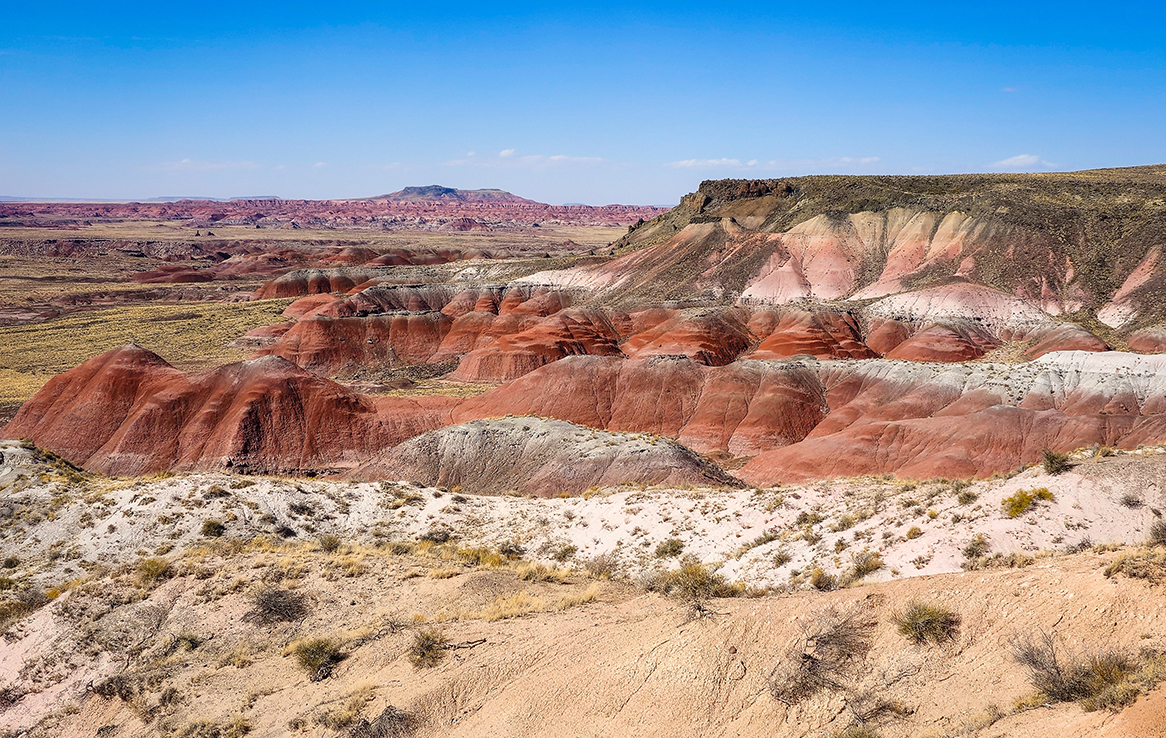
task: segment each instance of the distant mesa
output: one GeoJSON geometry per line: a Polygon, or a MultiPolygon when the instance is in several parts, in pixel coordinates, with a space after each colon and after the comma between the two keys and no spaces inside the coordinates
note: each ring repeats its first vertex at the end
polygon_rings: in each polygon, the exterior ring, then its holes
{"type": "Polygon", "coordinates": [[[395,192],[367,199],[397,202],[438,202],[519,203],[539,204],[535,201],[526,199],[500,189],[490,189],[464,190],[438,185],[410,186],[395,192]]]}

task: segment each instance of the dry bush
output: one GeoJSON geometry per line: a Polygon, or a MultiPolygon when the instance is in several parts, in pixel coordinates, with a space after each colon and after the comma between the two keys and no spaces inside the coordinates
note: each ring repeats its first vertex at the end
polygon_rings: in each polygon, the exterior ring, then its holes
{"type": "Polygon", "coordinates": [[[963,555],[968,559],[975,559],[986,555],[990,549],[989,539],[983,534],[976,534],[962,550],[963,555]]]}
{"type": "Polygon", "coordinates": [[[310,638],[298,642],[294,645],[293,650],[297,663],[308,674],[310,681],[320,681],[330,676],[336,664],[343,660],[344,656],[338,643],[332,639],[326,638],[310,638]]]}
{"type": "Polygon", "coordinates": [[[524,581],[563,583],[568,581],[569,573],[561,568],[552,566],[551,567],[541,564],[520,564],[517,569],[518,578],[524,581]]]}
{"type": "Polygon", "coordinates": [[[617,553],[613,551],[608,553],[595,556],[584,562],[583,566],[587,574],[595,578],[611,579],[617,576],[619,569],[619,559],[617,553]]]}
{"type": "Polygon", "coordinates": [[[1048,448],[1042,449],[1042,465],[1045,472],[1051,475],[1058,475],[1067,471],[1070,467],[1068,454],[1060,453],[1055,452],[1048,448]]]}
{"type": "Polygon", "coordinates": [[[878,730],[872,726],[866,725],[851,725],[835,733],[833,738],[880,738],[880,734],[878,730]]]}
{"type": "Polygon", "coordinates": [[[838,588],[838,581],[836,576],[826,572],[820,567],[815,567],[810,574],[810,585],[815,589],[821,591],[831,591],[838,588]]]}
{"type": "Polygon", "coordinates": [[[844,690],[847,677],[861,665],[870,649],[877,622],[870,609],[862,604],[855,604],[844,610],[831,607],[822,611],[803,627],[802,633],[791,645],[769,676],[768,687],[773,697],[786,704],[794,704],[808,698],[821,689],[844,690]]]}
{"type": "Polygon", "coordinates": [[[655,577],[648,588],[687,601],[700,601],[712,598],[737,597],[744,594],[745,590],[743,585],[728,582],[710,566],[703,565],[694,559],[686,559],[678,569],[661,573],[655,577]]]}
{"type": "Polygon", "coordinates": [[[416,669],[434,667],[444,658],[449,642],[443,631],[437,628],[425,628],[416,632],[409,651],[410,660],[416,669]]]}
{"type": "Polygon", "coordinates": [[[336,553],[342,544],[342,540],[339,536],[332,534],[324,534],[319,537],[318,544],[321,551],[328,553],[336,553]]]}
{"type": "Polygon", "coordinates": [[[917,644],[928,642],[937,643],[954,639],[957,634],[961,619],[958,613],[942,607],[912,601],[903,612],[895,614],[892,619],[901,634],[917,644]]]}
{"type": "Polygon", "coordinates": [[[361,719],[354,724],[349,733],[350,738],[406,738],[416,732],[419,722],[412,714],[389,705],[375,718],[371,722],[365,719],[361,719]]]}
{"type": "Polygon", "coordinates": [[[1166,546],[1166,521],[1159,520],[1152,523],[1150,527],[1147,540],[1147,544],[1153,546],[1166,546]]]}
{"type": "Polygon", "coordinates": [[[884,563],[879,552],[875,551],[863,550],[863,551],[852,554],[852,567],[847,577],[848,581],[856,581],[884,567],[884,563]]]}
{"type": "Polygon", "coordinates": [[[303,619],[309,612],[308,600],[302,593],[295,591],[273,586],[264,586],[257,590],[251,597],[252,608],[243,618],[250,619],[262,624],[268,624],[276,622],[289,622],[303,619]]]}
{"type": "Polygon", "coordinates": [[[1086,656],[1074,655],[1063,657],[1058,652],[1053,635],[1042,631],[1037,637],[1027,634],[1015,636],[1012,645],[1012,653],[1015,660],[1025,668],[1032,686],[1051,700],[1059,702],[1079,701],[1086,710],[1115,706],[1119,700],[1130,697],[1128,690],[1123,685],[1136,669],[1136,662],[1129,655],[1113,650],[1103,650],[1086,656]]]}
{"type": "Polygon", "coordinates": [[[203,536],[208,537],[217,538],[223,536],[225,532],[225,525],[220,521],[213,519],[205,519],[202,525],[201,532],[203,536]]]}
{"type": "Polygon", "coordinates": [[[136,567],[138,579],[141,586],[149,588],[154,586],[171,576],[173,572],[170,563],[164,559],[158,558],[148,558],[140,561],[136,567]]]}
{"type": "Polygon", "coordinates": [[[1153,584],[1159,584],[1166,580],[1166,551],[1155,552],[1151,550],[1144,549],[1124,554],[1109,563],[1103,571],[1108,578],[1120,573],[1132,578],[1144,579],[1153,584]]]}
{"type": "Polygon", "coordinates": [[[676,557],[682,553],[685,544],[679,539],[674,537],[661,542],[657,546],[655,550],[655,558],[661,558],[676,557]]]}

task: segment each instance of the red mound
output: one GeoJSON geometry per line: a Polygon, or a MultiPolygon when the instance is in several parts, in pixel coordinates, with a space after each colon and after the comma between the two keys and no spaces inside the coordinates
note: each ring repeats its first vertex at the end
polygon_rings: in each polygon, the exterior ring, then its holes
{"type": "Polygon", "coordinates": [[[425,402],[393,398],[370,401],[275,356],[226,366],[201,374],[185,375],[149,351],[130,345],[97,357],[53,379],[23,407],[3,431],[7,438],[25,437],[88,469],[111,475],[133,475],[168,469],[179,470],[230,468],[258,473],[347,467],[406,438],[446,424],[451,400],[427,397],[425,402]]]}
{"type": "Polygon", "coordinates": [[[289,272],[266,283],[255,292],[254,299],[266,299],[328,293],[339,293],[346,292],[378,276],[378,272],[374,270],[355,268],[323,270],[314,269],[289,272]]]}
{"type": "Polygon", "coordinates": [[[989,350],[1001,344],[992,335],[981,329],[949,325],[932,325],[900,343],[885,354],[887,358],[912,361],[933,362],[958,362],[980,358],[989,350]]]}
{"type": "MultiPolygon", "coordinates": [[[[466,354],[449,378],[470,382],[498,383],[519,377],[544,365],[571,355],[623,356],[618,345],[619,335],[604,314],[596,309],[571,309],[556,312],[517,334],[500,336],[494,343],[466,354]]],[[[458,318],[459,322],[465,322],[471,314],[458,318]]]]}
{"type": "Polygon", "coordinates": [[[1141,353],[1161,353],[1166,352],[1166,328],[1158,326],[1135,331],[1128,337],[1127,342],[1130,349],[1141,353]]]}
{"type": "Polygon", "coordinates": [[[175,265],[173,266],[164,266],[157,270],[137,273],[131,277],[133,282],[144,284],[185,283],[199,283],[212,281],[215,277],[214,273],[208,270],[200,270],[184,265],[175,265]]]}
{"type": "Polygon", "coordinates": [[[911,327],[903,322],[892,320],[885,320],[874,318],[871,322],[865,342],[870,349],[880,355],[885,355],[909,338],[911,334],[911,327]]]}
{"type": "Polygon", "coordinates": [[[658,357],[641,360],[576,356],[551,364],[476,398],[464,401],[455,412],[457,422],[513,414],[534,414],[610,430],[640,431],[675,437],[685,445],[701,451],[727,450],[739,456],[801,440],[823,417],[824,402],[815,373],[804,367],[748,362],[713,368],[685,359],[658,357]]]}
{"type": "Polygon", "coordinates": [[[279,356],[301,367],[329,374],[343,370],[368,366],[406,366],[428,363],[454,322],[439,312],[424,313],[387,314],[358,318],[334,318],[319,316],[299,321],[263,354],[279,356]]]}
{"type": "MultiPolygon", "coordinates": [[[[651,356],[686,356],[701,363],[713,366],[721,366],[731,362],[749,347],[753,339],[748,326],[749,313],[744,308],[720,310],[689,315],[681,313],[630,335],[622,345],[623,352],[634,358],[645,358],[651,356]]],[[[652,318],[660,316],[653,313],[652,318]]]]}
{"type": "Polygon", "coordinates": [[[781,359],[801,354],[827,359],[854,359],[873,358],[878,355],[863,343],[857,322],[852,315],[845,313],[817,311],[793,311],[779,314],[774,311],[761,311],[748,324],[755,335],[766,336],[749,357],[755,359],[781,359]],[[776,319],[776,325],[769,326],[776,319]]]}
{"type": "Polygon", "coordinates": [[[1084,351],[1097,352],[1110,350],[1110,346],[1098,337],[1081,327],[1070,324],[1063,324],[1054,328],[1039,332],[1029,337],[1034,343],[1025,352],[1026,358],[1035,359],[1053,351],[1084,351]]]}
{"type": "Polygon", "coordinates": [[[329,293],[322,293],[300,298],[289,305],[281,314],[285,318],[300,320],[316,314],[342,299],[329,293]]]}

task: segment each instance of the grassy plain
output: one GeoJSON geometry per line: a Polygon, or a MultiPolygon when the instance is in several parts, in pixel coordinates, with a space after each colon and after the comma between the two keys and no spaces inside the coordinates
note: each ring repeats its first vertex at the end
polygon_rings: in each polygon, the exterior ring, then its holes
{"type": "Polygon", "coordinates": [[[121,306],[100,310],[74,313],[43,323],[15,326],[0,326],[0,403],[23,402],[54,375],[67,370],[96,355],[130,342],[136,343],[155,352],[177,367],[186,370],[204,369],[214,365],[246,358],[253,350],[229,347],[231,342],[250,329],[284,321],[280,314],[292,300],[281,299],[236,303],[195,303],[121,306]]]}

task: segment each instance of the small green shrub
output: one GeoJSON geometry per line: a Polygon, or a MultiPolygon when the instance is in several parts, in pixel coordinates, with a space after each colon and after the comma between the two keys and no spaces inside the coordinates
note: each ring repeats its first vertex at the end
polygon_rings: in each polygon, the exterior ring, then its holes
{"type": "Polygon", "coordinates": [[[225,532],[225,525],[220,521],[213,519],[206,519],[203,523],[201,530],[202,535],[206,537],[213,537],[215,538],[223,536],[225,532]]]}
{"type": "Polygon", "coordinates": [[[416,632],[409,653],[410,661],[417,669],[433,667],[443,659],[448,645],[448,640],[443,631],[436,628],[426,628],[416,632]]]}
{"type": "Polygon", "coordinates": [[[1051,475],[1058,475],[1067,471],[1070,467],[1068,454],[1059,453],[1055,452],[1048,448],[1042,449],[1042,465],[1045,472],[1051,475]]]}
{"type": "Polygon", "coordinates": [[[297,663],[308,675],[311,681],[319,681],[331,675],[333,669],[344,657],[337,642],[328,638],[311,638],[297,642],[293,650],[297,663]]]}
{"type": "Polygon", "coordinates": [[[655,550],[655,554],[656,558],[665,558],[678,556],[683,552],[684,544],[679,538],[670,538],[658,544],[655,550]]]}
{"type": "Polygon", "coordinates": [[[912,601],[903,612],[895,614],[892,619],[901,634],[918,645],[929,641],[937,644],[943,641],[953,639],[958,631],[961,617],[955,612],[942,607],[912,601]]]}
{"type": "Polygon", "coordinates": [[[1007,518],[1016,518],[1029,511],[1039,501],[1051,502],[1054,498],[1053,494],[1045,487],[1028,490],[1019,490],[1013,495],[1002,500],[1002,511],[1007,518]]]}

